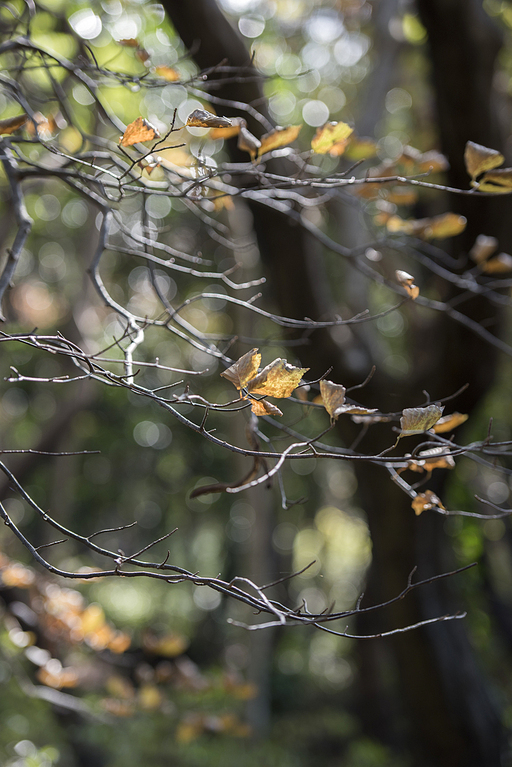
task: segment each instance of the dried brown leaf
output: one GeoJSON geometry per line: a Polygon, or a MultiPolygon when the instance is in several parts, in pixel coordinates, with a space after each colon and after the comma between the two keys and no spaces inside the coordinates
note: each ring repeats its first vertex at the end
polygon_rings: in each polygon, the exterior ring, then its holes
{"type": "Polygon", "coordinates": [[[143,143],[160,137],[160,135],[157,129],[153,126],[145,119],[139,116],[136,120],[129,124],[119,142],[122,147],[131,146],[137,143],[143,143]]]}
{"type": "Polygon", "coordinates": [[[232,123],[228,118],[216,115],[203,109],[196,109],[187,117],[186,125],[189,127],[218,128],[224,128],[231,127],[232,123]]]}
{"type": "Polygon", "coordinates": [[[277,148],[288,145],[296,139],[301,129],[302,125],[297,125],[281,128],[277,128],[261,137],[261,145],[259,151],[260,156],[277,148]]]}
{"type": "Polygon", "coordinates": [[[435,433],[444,433],[450,431],[468,420],[468,415],[457,412],[450,413],[452,414],[441,417],[434,426],[433,429],[435,433]]]}
{"type": "Polygon", "coordinates": [[[282,411],[276,406],[269,402],[265,400],[255,400],[251,399],[251,409],[254,414],[258,416],[268,415],[281,416],[283,415],[282,411]]]}
{"type": "Polygon", "coordinates": [[[369,415],[376,412],[376,409],[368,409],[361,406],[345,403],[345,398],[346,388],[327,380],[322,380],[320,383],[320,390],[322,403],[329,414],[333,422],[342,414],[369,415]]]}
{"type": "Polygon", "coordinates": [[[465,148],[464,159],[467,172],[471,176],[473,180],[482,173],[498,167],[504,162],[504,158],[502,154],[496,150],[488,148],[474,142],[468,141],[465,148]]]}
{"type": "Polygon", "coordinates": [[[258,353],[258,349],[254,348],[238,359],[235,363],[220,374],[236,386],[238,390],[245,388],[250,380],[253,379],[257,372],[261,361],[261,354],[258,353]]]}
{"type": "Polygon", "coordinates": [[[124,46],[122,47],[138,48],[139,44],[138,40],[133,38],[128,38],[130,39],[122,39],[116,42],[120,45],[124,46]]]}
{"type": "Polygon", "coordinates": [[[220,128],[215,128],[211,130],[210,137],[212,140],[221,139],[226,139],[231,138],[239,134],[242,127],[247,129],[247,124],[244,118],[230,118],[232,124],[230,127],[220,128]]]}
{"type": "Polygon", "coordinates": [[[420,515],[424,511],[436,507],[443,509],[446,509],[439,498],[432,491],[428,490],[423,493],[418,493],[412,502],[411,505],[416,515],[420,515]]]}
{"type": "Polygon", "coordinates": [[[256,395],[264,395],[279,398],[284,398],[289,397],[299,384],[304,374],[310,368],[298,368],[288,363],[285,359],[277,358],[267,366],[247,384],[247,388],[250,393],[256,395]]]}
{"type": "Polygon", "coordinates": [[[396,270],[395,275],[397,280],[406,291],[410,297],[414,300],[419,296],[419,287],[414,284],[414,277],[406,272],[401,270],[396,270]]]}
{"type": "Polygon", "coordinates": [[[494,237],[481,234],[477,238],[469,253],[469,257],[476,263],[478,264],[486,260],[494,253],[498,246],[498,240],[494,237]]]}
{"type": "Polygon", "coordinates": [[[401,436],[406,436],[416,434],[421,434],[434,426],[440,418],[445,407],[433,404],[423,408],[407,408],[402,411],[402,417],[400,418],[401,436]]]}
{"type": "Polygon", "coordinates": [[[341,122],[330,122],[318,128],[314,137],[311,143],[311,148],[315,154],[325,154],[329,153],[332,156],[339,156],[343,154],[349,142],[353,129],[347,123],[341,122]]]}
{"type": "Polygon", "coordinates": [[[155,73],[160,77],[164,79],[169,82],[175,82],[180,80],[180,74],[173,68],[169,66],[165,65],[160,65],[155,67],[155,73]]]}
{"type": "Polygon", "coordinates": [[[27,113],[23,113],[23,114],[13,117],[0,120],[0,135],[9,135],[13,133],[17,130],[24,126],[27,121],[28,117],[27,113]]]}

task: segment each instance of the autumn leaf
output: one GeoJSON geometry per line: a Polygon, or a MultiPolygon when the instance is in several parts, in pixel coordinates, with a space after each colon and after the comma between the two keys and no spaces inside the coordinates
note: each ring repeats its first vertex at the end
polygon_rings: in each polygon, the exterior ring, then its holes
{"type": "Polygon", "coordinates": [[[245,388],[248,382],[253,379],[257,372],[261,361],[261,354],[258,353],[258,349],[254,348],[238,359],[235,363],[220,374],[236,386],[238,390],[245,388]]]}
{"type": "Polygon", "coordinates": [[[261,145],[259,151],[260,156],[277,148],[288,145],[296,139],[301,129],[302,125],[297,125],[281,128],[277,128],[262,136],[261,141],[261,145]]]}
{"type": "Polygon", "coordinates": [[[27,113],[23,113],[17,116],[0,120],[0,135],[9,135],[24,126],[27,121],[28,117],[27,113]]]}
{"type": "Polygon", "coordinates": [[[499,152],[468,140],[465,148],[464,159],[467,172],[471,176],[473,180],[482,173],[498,167],[504,162],[504,156],[499,152]]]}
{"type": "Polygon", "coordinates": [[[264,399],[260,400],[251,399],[251,409],[253,413],[257,416],[271,415],[276,416],[282,416],[283,412],[276,406],[269,402],[264,399]]]}
{"type": "Polygon", "coordinates": [[[402,417],[400,418],[401,436],[405,436],[423,433],[434,426],[441,417],[445,407],[433,404],[423,408],[407,408],[402,411],[402,417]]]}
{"type": "Polygon", "coordinates": [[[249,131],[245,125],[241,125],[238,132],[238,136],[237,147],[243,151],[247,151],[250,155],[253,161],[261,147],[261,142],[249,131]]]}
{"type": "Polygon", "coordinates": [[[119,141],[120,145],[125,147],[133,145],[137,143],[143,143],[160,137],[160,135],[156,128],[150,124],[147,120],[139,116],[137,119],[128,125],[123,135],[119,141]]]}
{"type": "Polygon", "coordinates": [[[408,459],[406,468],[416,472],[426,472],[431,473],[435,468],[453,469],[455,466],[455,462],[452,456],[448,454],[442,455],[446,452],[444,447],[437,447],[429,450],[421,451],[416,459],[408,459]]]}
{"type": "Polygon", "coordinates": [[[145,63],[150,60],[150,56],[146,49],[142,47],[138,47],[135,52],[135,55],[137,59],[143,63],[145,63]]]}
{"type": "Polygon", "coordinates": [[[54,670],[50,665],[52,662],[51,660],[47,665],[40,668],[36,674],[38,681],[45,685],[56,689],[76,687],[79,681],[77,672],[71,668],[58,668],[54,670]]]}
{"type": "Polygon", "coordinates": [[[351,136],[350,141],[345,152],[345,156],[351,160],[356,161],[365,159],[369,159],[375,156],[377,151],[377,145],[374,139],[363,137],[357,137],[351,136]]]}
{"type": "Polygon", "coordinates": [[[409,190],[402,187],[396,187],[392,190],[385,189],[385,201],[393,204],[406,206],[415,204],[418,199],[418,193],[414,190],[409,190]]]}
{"type": "Polygon", "coordinates": [[[414,277],[406,272],[401,270],[396,270],[395,274],[397,279],[400,284],[406,291],[410,297],[414,300],[419,296],[419,287],[414,284],[414,277]]]}
{"type": "Polygon", "coordinates": [[[467,221],[465,217],[452,213],[446,213],[431,218],[419,219],[411,219],[405,220],[396,215],[389,217],[386,223],[388,231],[393,232],[402,232],[409,235],[420,237],[423,239],[445,238],[457,235],[465,229],[467,221]]]}
{"type": "Polygon", "coordinates": [[[439,498],[432,491],[428,490],[423,493],[420,493],[416,495],[411,504],[413,509],[418,516],[424,511],[436,507],[443,509],[446,509],[439,498]]]}
{"type": "Polygon", "coordinates": [[[237,118],[231,118],[231,126],[215,128],[211,130],[210,137],[212,140],[221,139],[227,139],[238,135],[242,127],[247,129],[247,124],[245,119],[239,117],[237,118]]]}
{"type": "Polygon", "coordinates": [[[139,44],[138,40],[133,38],[129,38],[127,39],[122,39],[117,41],[119,45],[123,46],[124,47],[136,48],[140,47],[139,44]]]}
{"type": "Polygon", "coordinates": [[[442,417],[436,422],[433,428],[435,433],[444,433],[452,430],[468,420],[468,415],[458,412],[454,412],[450,414],[442,417]]]}
{"type": "Polygon", "coordinates": [[[155,74],[156,74],[163,79],[169,82],[175,82],[180,80],[180,76],[178,72],[173,68],[166,65],[160,65],[155,67],[155,74]]]}
{"type": "Polygon", "coordinates": [[[480,265],[480,270],[487,274],[494,274],[507,273],[512,271],[512,256],[505,253],[500,253],[499,255],[486,261],[480,265]]]}
{"type": "Polygon", "coordinates": [[[230,127],[232,124],[228,118],[216,115],[203,109],[197,109],[190,113],[186,122],[186,126],[191,127],[216,128],[223,128],[230,127]]]}
{"type": "Polygon", "coordinates": [[[469,252],[469,256],[475,263],[479,264],[489,258],[494,253],[498,246],[498,240],[494,237],[481,234],[477,238],[474,244],[469,252]]]}
{"type": "Polygon", "coordinates": [[[332,156],[341,156],[344,152],[347,146],[353,130],[347,123],[341,122],[331,122],[318,129],[311,143],[311,148],[315,154],[325,154],[329,153],[332,156]]]}
{"type": "Polygon", "coordinates": [[[254,395],[260,395],[271,396],[277,398],[284,398],[289,397],[299,384],[304,374],[310,368],[298,368],[288,363],[285,359],[277,358],[267,366],[247,384],[247,391],[254,395]]]}
{"type": "Polygon", "coordinates": [[[471,185],[475,187],[480,191],[484,192],[488,192],[496,194],[510,194],[512,191],[512,168],[502,168],[485,173],[479,181],[472,181],[471,185]]]}
{"type": "Polygon", "coordinates": [[[369,409],[348,403],[345,403],[345,398],[346,388],[343,386],[324,379],[320,381],[320,389],[322,402],[325,408],[331,417],[331,421],[336,421],[339,415],[346,413],[361,415],[375,413],[377,409],[369,409]]]}

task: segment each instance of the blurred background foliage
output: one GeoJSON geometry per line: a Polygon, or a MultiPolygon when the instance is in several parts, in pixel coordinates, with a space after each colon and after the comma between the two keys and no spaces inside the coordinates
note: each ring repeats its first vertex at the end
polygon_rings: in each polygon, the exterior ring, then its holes
{"type": "MultiPolygon", "coordinates": [[[[178,765],[247,765],[376,767],[412,765],[411,756],[364,734],[357,709],[357,650],[353,641],[303,629],[251,634],[227,624],[227,618],[250,620],[249,611],[204,588],[131,579],[67,585],[34,570],[17,541],[4,528],[0,532],[3,574],[0,645],[0,756],[8,767],[178,765]]],[[[2,383],[0,430],[3,447],[101,451],[97,454],[61,458],[22,456],[8,462],[31,495],[63,523],[83,534],[138,521],[114,541],[129,553],[177,526],[179,532],[159,547],[159,556],[203,575],[245,575],[262,583],[270,570],[282,573],[316,563],[282,588],[287,599],[319,612],[335,601],[339,608],[352,606],[362,589],[372,547],[352,468],[343,463],[294,462],[286,471],[287,495],[302,502],[281,509],[276,487],[265,495],[188,497],[198,485],[235,480],[247,470],[246,460],[222,453],[175,422],[156,406],[123,390],[86,381],[75,385],[2,383]],[[271,530],[266,562],[261,556],[260,524],[271,530]]],[[[222,8],[243,36],[264,79],[270,112],[277,124],[303,124],[300,141],[306,148],[317,127],[331,120],[370,124],[378,161],[395,161],[409,143],[423,151],[435,148],[437,139],[426,55],[426,34],[412,2],[395,2],[383,32],[379,3],[359,0],[221,0],[222,8]],[[374,97],[368,81],[387,53],[392,56],[392,87],[374,97]],[[379,119],[368,117],[369,102],[379,119]]],[[[97,98],[125,125],[142,114],[164,134],[176,110],[181,125],[192,110],[205,105],[196,68],[159,4],[137,0],[92,2],[40,1],[30,25],[31,39],[50,52],[77,62],[89,49],[102,70],[97,98]],[[176,83],[155,76],[155,67],[170,67],[178,74],[176,83]]],[[[85,273],[97,241],[97,210],[56,178],[34,178],[25,184],[27,209],[35,222],[9,294],[8,319],[10,332],[61,331],[94,353],[123,335],[123,324],[95,293],[85,273]]],[[[512,721],[510,658],[485,608],[485,586],[492,580],[507,603],[512,603],[512,563],[508,520],[481,523],[458,517],[445,522],[460,566],[482,558],[482,567],[465,575],[462,587],[472,638],[505,706],[506,722],[512,721]]],[[[211,260],[219,271],[240,261],[244,280],[259,279],[263,271],[246,210],[203,201],[204,224],[186,201],[154,195],[145,204],[146,227],[159,232],[170,247],[211,260]],[[209,215],[236,236],[235,253],[209,222],[209,215]]],[[[60,67],[42,68],[33,58],[18,77],[33,106],[55,122],[47,128],[62,151],[77,152],[89,134],[116,140],[87,89],[60,67]],[[53,94],[54,80],[65,90],[74,123],[59,113],[53,94]]],[[[247,317],[222,299],[224,285],[201,280],[200,289],[220,296],[188,305],[182,316],[201,333],[228,342],[233,333],[262,348],[265,362],[280,355],[295,363],[294,351],[270,321],[247,317]]],[[[204,373],[194,379],[195,390],[213,402],[232,396],[215,357],[150,327],[137,359],[204,373]]],[[[114,299],[145,317],[160,313],[148,267],[113,250],[102,258],[102,276],[114,299]]],[[[475,492],[508,506],[510,487],[503,475],[461,458],[444,501],[454,508],[475,509],[475,492]]],[[[210,140],[200,128],[177,133],[177,147],[160,153],[168,161],[190,172],[190,179],[227,158],[223,140],[210,140]]],[[[398,380],[410,373],[411,355],[404,338],[409,320],[405,309],[378,319],[381,365],[398,380]]],[[[510,364],[505,363],[495,389],[465,429],[465,439],[480,437],[492,412],[496,439],[511,439],[510,364]]],[[[2,382],[13,366],[24,374],[48,378],[69,373],[71,366],[25,346],[3,345],[0,365],[2,382]]],[[[7,510],[33,540],[46,544],[48,533],[26,503],[3,482],[2,493],[7,510]]],[[[198,292],[198,277],[155,269],[160,290],[179,305],[198,292]]],[[[360,223],[375,231],[378,211],[406,213],[383,192],[360,211],[354,206],[352,232],[360,223]]],[[[53,561],[70,570],[97,564],[70,542],[56,549],[53,561]]],[[[211,414],[209,426],[235,440],[242,432],[240,413],[211,414]]],[[[124,243],[122,228],[139,215],[140,198],[128,195],[117,204],[118,243],[124,243]]],[[[188,376],[142,367],[137,382],[147,386],[168,386],[188,376]]],[[[11,0],[0,8],[0,26],[8,36],[25,8],[20,0],[11,0]]],[[[511,47],[504,46],[496,85],[504,98],[510,98],[511,47]]],[[[509,3],[487,0],[484,6],[508,34],[512,21],[509,3]]],[[[304,434],[313,435],[326,426],[325,412],[313,409],[299,422],[304,434]]],[[[393,299],[377,284],[368,292],[372,314],[390,307],[393,299]]],[[[14,116],[20,109],[0,80],[0,119],[14,116]]],[[[439,200],[423,192],[414,207],[415,214],[436,212],[439,200]]],[[[326,155],[313,157],[323,172],[335,171],[339,160],[326,155]]],[[[10,242],[13,220],[6,214],[0,219],[0,240],[10,242]]],[[[28,138],[23,152],[36,163],[44,149],[28,138]]],[[[328,209],[314,210],[317,222],[336,230],[328,209]]],[[[7,211],[8,183],[0,171],[0,192],[7,211]]],[[[13,76],[11,54],[2,55],[1,69],[13,76]]],[[[108,353],[122,359],[115,343],[108,353]]]]}

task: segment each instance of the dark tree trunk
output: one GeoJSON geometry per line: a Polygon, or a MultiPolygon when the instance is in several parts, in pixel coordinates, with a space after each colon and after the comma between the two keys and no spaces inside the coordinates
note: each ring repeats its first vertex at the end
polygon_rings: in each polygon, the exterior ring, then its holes
{"type": "MultiPolygon", "coordinates": [[[[380,641],[361,644],[362,672],[361,683],[362,709],[371,709],[374,733],[396,744],[407,746],[414,755],[414,765],[433,767],[497,767],[503,763],[504,736],[499,710],[472,650],[463,621],[454,621],[380,641]],[[389,712],[396,702],[386,699],[389,676],[399,694],[400,717],[405,727],[389,721],[389,712]]],[[[429,35],[433,81],[437,99],[441,145],[451,164],[449,183],[457,187],[469,185],[462,158],[467,139],[499,149],[501,144],[491,97],[494,65],[501,38],[477,0],[419,0],[418,6],[429,35]]],[[[440,516],[426,514],[415,519],[408,498],[388,480],[381,468],[365,466],[358,471],[361,499],[367,514],[373,542],[373,560],[365,602],[383,601],[401,592],[414,565],[418,565],[418,577],[423,578],[449,569],[452,563],[440,516]]],[[[493,350],[441,313],[423,338],[411,338],[412,348],[419,348],[418,374],[400,384],[379,374],[364,391],[368,401],[386,407],[386,395],[395,394],[391,409],[419,404],[422,389],[427,389],[433,398],[447,396],[467,382],[471,386],[457,402],[457,408],[470,413],[494,381],[496,360],[493,350]]],[[[255,227],[273,295],[282,313],[296,318],[325,316],[331,305],[312,240],[301,227],[292,225],[277,212],[264,206],[252,206],[255,227]]],[[[164,0],[163,4],[186,46],[195,50],[194,56],[201,69],[213,66],[226,57],[233,66],[248,66],[248,55],[241,40],[212,0],[164,0]]],[[[463,606],[452,595],[455,583],[444,582],[415,592],[378,619],[369,619],[360,627],[372,631],[393,628],[454,611],[463,606]]],[[[454,255],[465,253],[479,233],[500,236],[500,246],[506,248],[512,234],[510,213],[503,213],[511,201],[457,197],[450,201],[450,208],[469,218],[467,234],[456,241],[454,255]]],[[[314,342],[300,350],[301,361],[319,375],[333,365],[332,379],[349,385],[356,382],[348,366],[346,350],[327,332],[315,332],[314,342]]],[[[225,83],[217,93],[233,101],[256,103],[263,112],[261,87],[256,82],[225,83]]],[[[474,299],[465,309],[475,320],[490,319],[500,324],[490,305],[474,299]]],[[[372,444],[372,452],[387,445],[372,444]]]]}

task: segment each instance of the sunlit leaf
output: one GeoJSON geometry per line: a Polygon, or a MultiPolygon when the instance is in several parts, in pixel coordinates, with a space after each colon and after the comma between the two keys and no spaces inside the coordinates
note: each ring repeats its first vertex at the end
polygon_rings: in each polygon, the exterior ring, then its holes
{"type": "Polygon", "coordinates": [[[481,234],[477,238],[469,253],[469,257],[476,263],[478,264],[486,260],[494,253],[498,246],[498,240],[494,237],[481,234]]]}
{"type": "Polygon", "coordinates": [[[409,235],[420,237],[424,239],[445,238],[455,236],[463,231],[466,226],[467,222],[466,218],[457,214],[451,213],[446,213],[435,217],[422,219],[411,219],[405,220],[395,215],[389,217],[386,223],[387,231],[394,232],[402,232],[409,235]]]}
{"type": "Polygon", "coordinates": [[[364,159],[369,159],[375,156],[377,151],[377,143],[373,139],[365,137],[355,137],[352,135],[345,151],[345,155],[349,160],[358,161],[364,159]]]}
{"type": "Polygon", "coordinates": [[[450,431],[468,420],[468,415],[457,412],[452,413],[440,418],[434,426],[433,429],[435,433],[444,433],[450,431]]]}
{"type": "Polygon", "coordinates": [[[155,73],[160,77],[165,80],[169,82],[175,82],[180,80],[180,74],[173,68],[169,66],[165,65],[160,65],[155,67],[155,73]]]}
{"type": "Polygon", "coordinates": [[[445,507],[437,496],[432,491],[428,490],[422,493],[418,493],[411,503],[411,505],[416,515],[420,515],[424,511],[433,508],[438,507],[445,510],[445,507]]]}
{"type": "Polygon", "coordinates": [[[406,435],[421,434],[434,426],[442,415],[444,408],[445,407],[433,404],[423,408],[407,408],[402,411],[402,416],[400,419],[401,435],[406,435]]]}
{"type": "Polygon", "coordinates": [[[341,122],[330,122],[317,129],[316,133],[311,143],[311,149],[318,154],[329,154],[333,156],[339,156],[344,153],[353,130],[347,123],[341,122]]]}
{"type": "Polygon", "coordinates": [[[253,413],[257,416],[271,415],[274,416],[282,416],[283,412],[276,406],[269,402],[264,399],[262,400],[257,400],[251,399],[251,409],[253,413]]]}
{"type": "Polygon", "coordinates": [[[242,127],[247,129],[247,124],[244,118],[230,118],[232,124],[228,127],[215,128],[211,130],[210,138],[214,140],[219,139],[227,139],[238,135],[242,127]]]}
{"type": "Polygon", "coordinates": [[[0,120],[0,135],[9,135],[24,126],[27,121],[28,117],[27,113],[23,113],[23,114],[13,117],[0,120]]]}
{"type": "Polygon", "coordinates": [[[282,128],[277,128],[262,136],[261,141],[261,145],[259,151],[259,155],[262,155],[275,149],[292,143],[298,136],[302,127],[301,125],[296,125],[282,128]]]}
{"type": "Polygon", "coordinates": [[[419,294],[419,287],[414,284],[414,277],[408,273],[402,270],[396,270],[395,274],[397,279],[401,286],[405,289],[408,294],[413,300],[417,298],[419,294]]]}
{"type": "Polygon", "coordinates": [[[220,374],[223,377],[233,383],[238,390],[245,388],[248,382],[253,379],[257,372],[261,361],[261,354],[258,353],[258,349],[254,348],[238,359],[235,363],[220,374]]]}
{"type": "Polygon", "coordinates": [[[497,194],[508,194],[512,193],[512,168],[504,168],[502,169],[498,169],[491,172],[486,172],[479,181],[473,181],[471,186],[475,186],[479,191],[497,194]]]}
{"type": "Polygon", "coordinates": [[[136,120],[129,124],[119,142],[122,147],[131,146],[137,143],[143,143],[159,137],[160,135],[157,129],[153,126],[145,119],[139,116],[136,120]]]}
{"type": "Polygon", "coordinates": [[[452,469],[455,467],[455,461],[451,455],[441,455],[447,450],[443,447],[437,447],[432,449],[423,451],[419,453],[417,458],[407,460],[407,469],[417,472],[426,472],[431,473],[435,468],[452,469]]]}
{"type": "Polygon", "coordinates": [[[345,396],[346,390],[344,386],[332,382],[324,379],[320,381],[320,390],[322,403],[334,422],[340,415],[345,413],[361,415],[375,413],[377,409],[369,409],[356,405],[345,402],[345,396]]]}
{"type": "Polygon", "coordinates": [[[480,265],[480,269],[487,274],[494,274],[507,273],[512,271],[512,256],[505,253],[500,253],[500,254],[484,262],[480,265]]]}
{"type": "Polygon", "coordinates": [[[203,109],[197,109],[190,113],[185,124],[189,127],[218,128],[223,128],[230,127],[232,124],[228,118],[216,115],[203,109]]]}
{"type": "Polygon", "coordinates": [[[310,368],[298,368],[288,363],[285,359],[277,358],[267,366],[247,384],[247,389],[251,394],[271,396],[277,398],[284,398],[289,397],[299,384],[304,374],[310,368]]]}
{"type": "Polygon", "coordinates": [[[464,159],[466,168],[469,175],[474,179],[482,173],[494,169],[501,165],[504,161],[503,155],[499,152],[468,140],[465,148],[464,159]]]}

